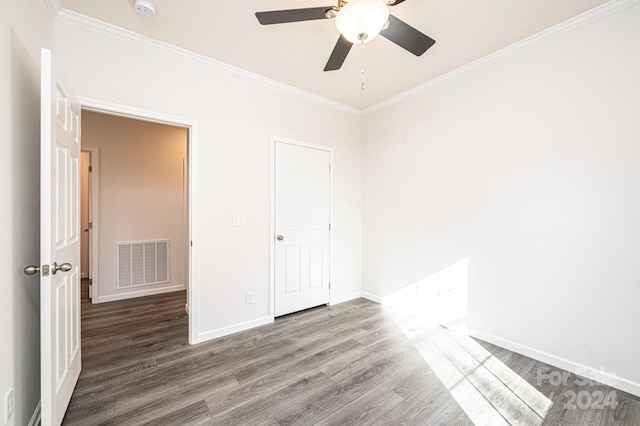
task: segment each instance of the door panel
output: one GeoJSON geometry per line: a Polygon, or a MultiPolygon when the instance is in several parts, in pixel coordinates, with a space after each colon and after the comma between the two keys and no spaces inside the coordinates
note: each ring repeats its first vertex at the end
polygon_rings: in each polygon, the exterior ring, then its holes
{"type": "Polygon", "coordinates": [[[80,372],[80,270],[79,208],[80,126],[80,106],[71,91],[57,78],[50,50],[42,49],[41,100],[41,308],[41,378],[42,426],[59,425],[62,421],[80,372]]]}
{"type": "Polygon", "coordinates": [[[330,234],[329,230],[330,216],[330,163],[331,155],[329,151],[276,142],[275,150],[275,232],[283,238],[275,241],[275,315],[277,316],[329,303],[330,234]]]}
{"type": "Polygon", "coordinates": [[[285,272],[284,279],[285,277],[284,292],[287,295],[298,293],[301,291],[301,273],[300,269],[301,263],[301,249],[300,245],[286,245],[284,248],[284,263],[283,268],[285,272]]]}
{"type": "Polygon", "coordinates": [[[324,244],[311,244],[309,247],[309,287],[312,288],[322,287],[325,281],[324,272],[324,244]]]}

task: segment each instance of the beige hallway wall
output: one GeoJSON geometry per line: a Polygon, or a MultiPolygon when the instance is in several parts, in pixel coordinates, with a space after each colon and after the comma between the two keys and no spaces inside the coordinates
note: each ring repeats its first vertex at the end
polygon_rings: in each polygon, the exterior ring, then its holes
{"type": "Polygon", "coordinates": [[[94,226],[99,243],[97,277],[98,293],[94,285],[94,303],[185,289],[185,222],[183,164],[187,154],[188,129],[87,111],[83,111],[82,119],[83,127],[82,146],[98,149],[98,164],[94,166],[94,173],[98,170],[98,218],[94,226]],[[120,288],[116,287],[116,241],[165,240],[170,240],[170,279],[169,283],[120,288]]]}

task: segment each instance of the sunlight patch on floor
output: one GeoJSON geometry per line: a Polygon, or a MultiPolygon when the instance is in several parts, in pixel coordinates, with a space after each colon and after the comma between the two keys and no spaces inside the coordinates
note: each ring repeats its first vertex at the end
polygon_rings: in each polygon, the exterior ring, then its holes
{"type": "Polygon", "coordinates": [[[383,299],[383,303],[407,338],[415,342],[417,350],[470,419],[476,424],[489,424],[493,425],[514,424],[541,425],[552,405],[551,401],[482,346],[468,336],[466,332],[466,322],[468,303],[468,259],[463,259],[397,291],[383,299]],[[428,338],[419,338],[428,334],[428,338]]]}
{"type": "Polygon", "coordinates": [[[552,401],[545,396],[526,380],[511,369],[497,358],[481,345],[471,338],[466,335],[454,332],[448,332],[446,335],[458,346],[450,345],[449,348],[452,353],[461,354],[472,360],[471,364],[475,366],[480,367],[479,363],[505,387],[526,404],[534,413],[543,418],[547,415],[552,405],[552,401]]]}
{"type": "Polygon", "coordinates": [[[502,421],[513,424],[541,425],[553,402],[472,339],[466,336],[456,335],[445,330],[434,336],[428,341],[417,345],[416,348],[432,370],[449,390],[456,401],[475,424],[503,424],[502,421]]]}

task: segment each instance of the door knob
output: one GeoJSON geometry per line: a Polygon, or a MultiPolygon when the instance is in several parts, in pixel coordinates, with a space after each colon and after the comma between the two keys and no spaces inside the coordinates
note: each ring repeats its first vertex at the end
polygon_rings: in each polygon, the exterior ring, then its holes
{"type": "Polygon", "coordinates": [[[24,273],[28,275],[33,275],[37,274],[40,270],[40,269],[38,266],[34,265],[28,265],[28,266],[24,268],[24,273]]]}
{"type": "Polygon", "coordinates": [[[88,227],[87,229],[83,229],[83,232],[89,232],[89,231],[88,227]]]}
{"type": "Polygon", "coordinates": [[[59,271],[66,272],[70,271],[72,269],[72,265],[69,263],[65,263],[58,265],[55,261],[52,265],[52,273],[55,274],[59,271]]]}
{"type": "Polygon", "coordinates": [[[280,241],[284,240],[284,236],[282,235],[277,235],[276,239],[279,241],[280,241]]]}

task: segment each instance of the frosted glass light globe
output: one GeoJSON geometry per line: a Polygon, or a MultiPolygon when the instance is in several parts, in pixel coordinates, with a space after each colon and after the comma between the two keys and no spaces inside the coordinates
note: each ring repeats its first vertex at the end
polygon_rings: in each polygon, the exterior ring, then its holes
{"type": "Polygon", "coordinates": [[[352,43],[366,43],[374,39],[380,32],[388,20],[389,13],[388,8],[381,0],[352,0],[340,9],[336,18],[335,23],[338,30],[346,39],[352,43]]]}

